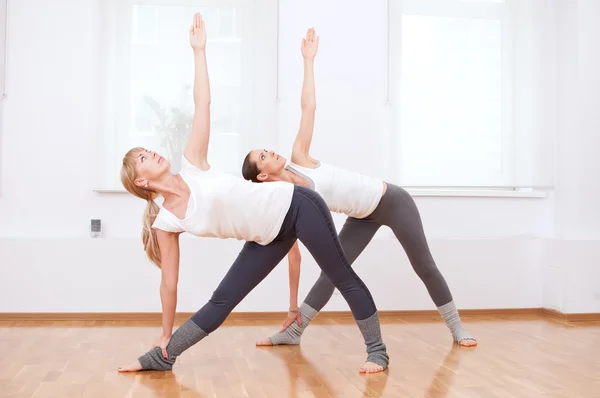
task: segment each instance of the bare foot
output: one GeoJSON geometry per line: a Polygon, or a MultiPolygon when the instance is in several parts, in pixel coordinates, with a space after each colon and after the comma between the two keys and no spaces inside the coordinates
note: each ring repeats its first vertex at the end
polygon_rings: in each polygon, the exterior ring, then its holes
{"type": "Polygon", "coordinates": [[[256,342],[256,346],[271,346],[273,345],[271,340],[269,338],[265,338],[267,339],[261,340],[256,342]]]}
{"type": "Polygon", "coordinates": [[[474,339],[468,338],[467,338],[460,340],[458,343],[460,346],[467,347],[477,346],[478,342],[474,339]]]}
{"type": "Polygon", "coordinates": [[[375,373],[383,371],[383,367],[379,365],[372,362],[366,362],[360,370],[360,373],[375,373]]]}
{"type": "Polygon", "coordinates": [[[133,362],[127,366],[123,367],[119,367],[118,370],[120,372],[134,372],[142,370],[142,367],[140,363],[136,360],[137,361],[133,362]]]}

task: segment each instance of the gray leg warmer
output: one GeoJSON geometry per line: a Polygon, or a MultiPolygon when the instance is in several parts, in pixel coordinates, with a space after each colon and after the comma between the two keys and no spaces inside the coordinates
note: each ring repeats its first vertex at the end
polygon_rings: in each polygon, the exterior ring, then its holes
{"type": "Polygon", "coordinates": [[[385,369],[387,368],[389,361],[389,357],[387,353],[385,344],[383,342],[381,335],[380,325],[377,312],[370,317],[364,320],[358,320],[357,323],[364,338],[367,349],[367,361],[375,363],[381,366],[385,369]]]}
{"type": "Polygon", "coordinates": [[[183,325],[178,328],[172,336],[170,341],[166,348],[169,359],[165,360],[159,347],[155,347],[137,359],[144,370],[171,370],[175,362],[177,357],[183,353],[187,349],[194,345],[208,335],[189,318],[183,325]]]}
{"type": "Polygon", "coordinates": [[[294,321],[285,331],[276,333],[269,338],[273,345],[296,345],[300,344],[300,341],[303,331],[317,314],[317,311],[304,302],[300,307],[299,311],[302,321],[302,326],[299,326],[297,321],[294,321]]]}
{"type": "Polygon", "coordinates": [[[443,306],[437,307],[442,317],[451,331],[453,338],[455,342],[459,343],[463,340],[472,340],[476,341],[476,339],[471,336],[466,329],[463,328],[459,314],[453,301],[451,301],[443,306]]]}

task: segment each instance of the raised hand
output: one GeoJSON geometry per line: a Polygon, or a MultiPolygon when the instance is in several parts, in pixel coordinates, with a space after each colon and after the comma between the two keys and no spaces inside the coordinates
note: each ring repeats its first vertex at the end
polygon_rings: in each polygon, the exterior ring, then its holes
{"type": "Polygon", "coordinates": [[[194,16],[192,25],[189,32],[190,44],[195,52],[200,51],[204,51],[206,46],[206,35],[205,24],[200,13],[196,13],[194,16]]]}
{"type": "Polygon", "coordinates": [[[309,60],[313,60],[316,55],[318,49],[319,39],[315,32],[314,28],[310,28],[307,32],[306,37],[302,41],[301,51],[304,58],[309,60]]]}

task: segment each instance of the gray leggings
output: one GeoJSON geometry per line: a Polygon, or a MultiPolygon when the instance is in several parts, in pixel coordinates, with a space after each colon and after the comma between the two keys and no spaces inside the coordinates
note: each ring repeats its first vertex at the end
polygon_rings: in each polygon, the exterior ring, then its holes
{"type": "MultiPolygon", "coordinates": [[[[374,212],[366,218],[360,219],[348,217],[339,235],[339,239],[348,260],[351,265],[365,248],[382,225],[389,226],[403,247],[414,270],[423,282],[436,306],[439,307],[452,301],[452,296],[445,280],[435,264],[427,243],[418,209],[413,199],[407,191],[400,187],[387,183],[387,190],[374,212]]],[[[319,312],[330,299],[334,291],[335,287],[323,272],[320,276],[306,298],[305,303],[319,312]]]]}

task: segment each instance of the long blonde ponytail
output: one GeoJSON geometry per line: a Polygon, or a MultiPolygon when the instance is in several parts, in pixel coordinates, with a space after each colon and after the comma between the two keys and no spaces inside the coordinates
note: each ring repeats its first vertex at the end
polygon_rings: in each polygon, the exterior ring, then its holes
{"type": "Polygon", "coordinates": [[[143,216],[142,240],[148,259],[160,268],[161,262],[160,251],[155,231],[152,226],[159,212],[159,207],[154,201],[158,195],[156,191],[140,187],[135,184],[135,180],[138,176],[135,167],[135,160],[140,151],[145,150],[142,148],[132,148],[124,157],[120,175],[122,183],[127,191],[136,196],[147,201],[147,204],[143,216]]]}

